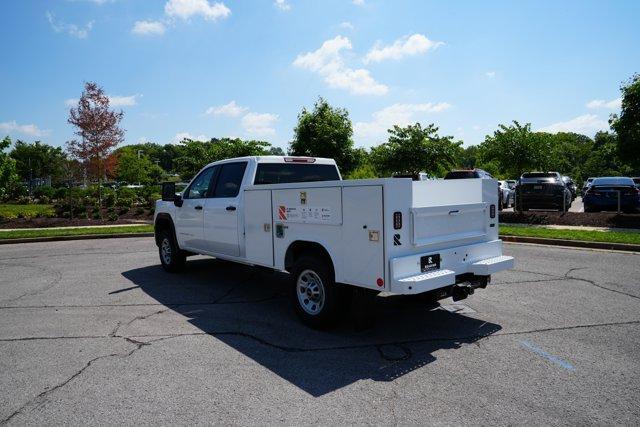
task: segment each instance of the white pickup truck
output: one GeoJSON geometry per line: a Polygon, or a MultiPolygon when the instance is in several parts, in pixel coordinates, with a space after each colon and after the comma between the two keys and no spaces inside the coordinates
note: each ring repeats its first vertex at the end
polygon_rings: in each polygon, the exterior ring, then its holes
{"type": "Polygon", "coordinates": [[[200,171],[182,193],[176,194],[173,184],[163,184],[163,198],[155,203],[155,237],[162,265],[169,273],[181,270],[188,255],[200,254],[237,262],[289,272],[292,279],[291,296],[295,311],[306,324],[315,327],[329,326],[339,317],[354,287],[396,294],[420,294],[435,301],[452,296],[456,300],[463,299],[477,288],[485,288],[493,273],[514,267],[513,257],[502,255],[502,243],[498,236],[496,181],[476,179],[416,181],[392,178],[343,181],[335,162],[330,159],[302,157],[263,156],[230,159],[209,164],[200,171]]]}

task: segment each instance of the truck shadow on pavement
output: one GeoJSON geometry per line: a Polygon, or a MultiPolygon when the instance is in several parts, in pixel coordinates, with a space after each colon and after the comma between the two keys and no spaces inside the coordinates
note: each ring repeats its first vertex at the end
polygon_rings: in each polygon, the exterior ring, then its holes
{"type": "Polygon", "coordinates": [[[375,323],[367,329],[356,328],[352,319],[347,318],[338,328],[327,331],[316,331],[301,325],[290,307],[287,291],[289,281],[286,274],[276,273],[213,259],[197,259],[189,261],[185,272],[174,275],[165,273],[159,265],[125,271],[122,275],[160,303],[186,318],[197,330],[175,321],[163,324],[163,333],[174,336],[207,335],[223,342],[313,396],[320,396],[361,380],[391,381],[435,361],[435,353],[442,350],[454,350],[475,342],[500,330],[499,325],[440,309],[430,310],[414,298],[393,296],[376,298],[372,308],[375,312],[375,323]]]}

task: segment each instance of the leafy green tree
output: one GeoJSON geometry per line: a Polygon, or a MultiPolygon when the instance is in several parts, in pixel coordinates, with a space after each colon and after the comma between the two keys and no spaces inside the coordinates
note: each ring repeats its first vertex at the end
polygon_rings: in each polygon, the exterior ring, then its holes
{"type": "Polygon", "coordinates": [[[431,124],[423,128],[420,123],[404,127],[396,126],[388,130],[389,134],[388,142],[371,149],[371,161],[378,171],[384,175],[399,174],[416,175],[423,171],[432,174],[442,174],[457,164],[461,153],[461,141],[454,141],[452,136],[438,136],[438,128],[431,124]]]}
{"type": "Polygon", "coordinates": [[[138,150],[134,147],[127,146],[120,150],[118,154],[117,171],[118,180],[133,184],[144,184],[157,183],[162,179],[164,172],[162,168],[155,163],[146,155],[139,155],[138,150]]]}
{"type": "Polygon", "coordinates": [[[466,147],[461,151],[459,159],[459,166],[466,169],[473,169],[476,165],[478,153],[478,145],[472,145],[467,147],[466,147]]]}
{"type": "Polygon", "coordinates": [[[311,112],[304,107],[298,117],[298,123],[294,130],[294,137],[290,144],[290,154],[300,156],[326,157],[335,159],[342,173],[347,174],[358,165],[358,154],[354,153],[352,136],[353,132],[352,124],[346,109],[332,107],[327,101],[320,97],[311,112]]]}
{"type": "Polygon", "coordinates": [[[184,139],[179,147],[179,155],[175,160],[175,166],[174,170],[179,173],[182,179],[187,180],[191,179],[202,167],[209,163],[220,160],[236,157],[266,155],[271,147],[269,143],[262,141],[251,140],[245,141],[238,138],[233,139],[229,138],[218,139],[214,138],[209,141],[196,141],[189,139],[184,139]]]}
{"type": "Polygon", "coordinates": [[[621,87],[622,97],[621,112],[619,116],[615,115],[612,116],[610,122],[611,128],[618,134],[618,150],[620,158],[633,167],[636,173],[640,173],[640,74],[635,74],[628,82],[621,87]]]}
{"type": "Polygon", "coordinates": [[[495,162],[498,166],[503,175],[514,178],[518,177],[524,172],[539,169],[545,169],[551,155],[552,135],[540,132],[532,133],[530,123],[522,126],[516,120],[510,125],[499,124],[499,129],[495,131],[493,135],[487,135],[478,148],[478,158],[481,163],[495,162]]]}
{"type": "Polygon", "coordinates": [[[280,156],[284,156],[285,154],[284,150],[280,147],[272,147],[267,151],[268,155],[280,156]]]}
{"type": "Polygon", "coordinates": [[[19,179],[16,170],[15,160],[10,157],[5,151],[11,144],[12,142],[9,136],[6,136],[0,143],[0,200],[4,200],[12,194],[15,187],[19,185],[19,179]]]}
{"type": "Polygon", "coordinates": [[[592,150],[581,169],[580,181],[584,181],[589,177],[631,175],[630,167],[622,162],[619,156],[617,135],[610,132],[598,132],[595,136],[592,150]]]}
{"type": "Polygon", "coordinates": [[[65,180],[65,169],[66,155],[60,147],[55,147],[36,141],[32,144],[17,139],[9,155],[16,161],[16,170],[21,180],[28,181],[30,177],[35,178],[51,178],[53,184],[57,184],[65,180]]]}

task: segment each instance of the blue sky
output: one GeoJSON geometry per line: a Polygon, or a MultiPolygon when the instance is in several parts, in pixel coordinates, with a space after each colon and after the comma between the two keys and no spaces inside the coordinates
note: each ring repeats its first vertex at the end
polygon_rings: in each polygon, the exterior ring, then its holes
{"type": "Polygon", "coordinates": [[[29,141],[38,140],[62,146],[74,131],[66,122],[70,102],[79,97],[84,81],[97,81],[125,113],[126,143],[149,141],[163,144],[179,140],[182,136],[201,137],[234,136],[266,140],[284,148],[292,136],[298,112],[322,95],[333,105],[347,108],[353,121],[356,146],[369,146],[386,141],[386,130],[392,123],[435,123],[443,133],[463,140],[466,145],[479,143],[500,124],[515,120],[532,123],[533,128],[551,131],[570,130],[592,135],[606,125],[609,115],[619,110],[619,85],[640,69],[640,1],[485,1],[321,0],[69,0],[47,1],[0,1],[0,46],[4,57],[0,65],[0,134],[29,141]]]}

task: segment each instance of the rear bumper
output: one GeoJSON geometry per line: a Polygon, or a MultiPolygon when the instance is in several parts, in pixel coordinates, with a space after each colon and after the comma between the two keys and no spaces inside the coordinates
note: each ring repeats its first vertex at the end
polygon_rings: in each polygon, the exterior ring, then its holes
{"type": "Polygon", "coordinates": [[[435,251],[395,258],[390,261],[391,284],[390,291],[395,294],[417,294],[445,287],[456,284],[458,276],[469,275],[485,277],[500,271],[513,268],[514,264],[513,257],[502,255],[502,243],[499,239],[489,242],[435,251]],[[439,254],[441,259],[440,270],[422,273],[420,269],[420,260],[422,256],[435,254],[439,254]]]}
{"type": "Polygon", "coordinates": [[[548,208],[562,206],[563,200],[563,195],[523,195],[519,197],[519,202],[524,206],[534,208],[548,208]]]}

